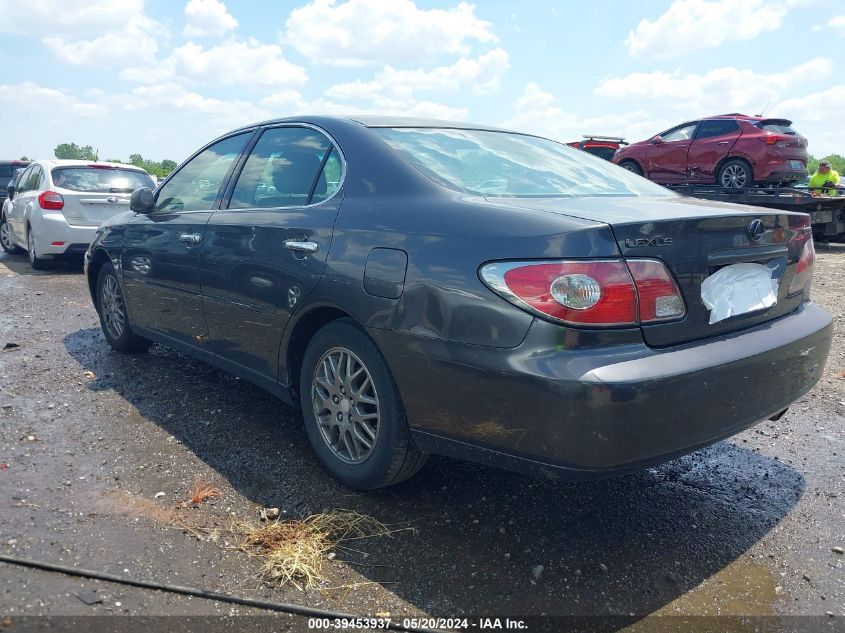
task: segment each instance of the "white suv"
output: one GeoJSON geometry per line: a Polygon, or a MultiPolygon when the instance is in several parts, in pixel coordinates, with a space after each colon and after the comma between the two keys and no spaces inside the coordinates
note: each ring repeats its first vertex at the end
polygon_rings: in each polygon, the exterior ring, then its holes
{"type": "Polygon", "coordinates": [[[129,209],[129,195],[136,189],[142,187],[154,188],[154,181],[146,171],[135,166],[113,163],[66,160],[46,160],[32,163],[18,180],[18,186],[10,191],[10,199],[0,220],[0,245],[8,252],[27,250],[32,268],[43,268],[49,259],[59,255],[85,252],[98,226],[111,216],[129,209]]]}

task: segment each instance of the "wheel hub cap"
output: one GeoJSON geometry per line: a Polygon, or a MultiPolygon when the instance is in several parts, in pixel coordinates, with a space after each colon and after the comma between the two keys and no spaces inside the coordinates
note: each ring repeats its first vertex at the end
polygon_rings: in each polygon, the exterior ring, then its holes
{"type": "Polygon", "coordinates": [[[312,401],[314,413],[322,438],[335,456],[345,463],[358,464],[369,458],[375,445],[379,430],[380,411],[378,396],[371,375],[361,360],[351,351],[342,347],[336,347],[326,352],[317,364],[312,381],[312,401]]]}
{"type": "Polygon", "coordinates": [[[125,320],[125,315],[122,297],[117,281],[113,275],[109,275],[104,279],[101,300],[101,307],[104,325],[110,335],[116,339],[121,337],[124,328],[125,320]]]}

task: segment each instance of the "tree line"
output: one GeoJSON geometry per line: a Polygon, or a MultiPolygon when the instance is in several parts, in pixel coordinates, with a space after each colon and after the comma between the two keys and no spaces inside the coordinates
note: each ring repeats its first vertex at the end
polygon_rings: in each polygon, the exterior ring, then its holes
{"type": "MultiPolygon", "coordinates": [[[[163,178],[170,174],[177,166],[177,162],[167,159],[157,162],[145,159],[139,154],[130,154],[128,161],[110,158],[107,162],[126,163],[143,168],[149,173],[159,178],[163,178]]],[[[98,152],[89,145],[79,146],[74,143],[61,143],[54,150],[54,154],[57,159],[69,159],[99,161],[98,152]]],[[[845,177],[845,157],[838,154],[832,154],[818,159],[810,154],[808,161],[808,170],[810,174],[815,173],[819,163],[823,159],[830,161],[832,168],[845,177]]],[[[22,156],[19,160],[32,160],[26,156],[22,156]]]]}
{"type": "MultiPolygon", "coordinates": [[[[167,159],[158,162],[142,158],[142,154],[131,154],[127,160],[115,158],[107,158],[106,162],[111,162],[129,164],[142,168],[152,175],[162,179],[167,176],[178,166],[175,161],[167,159]]],[[[99,157],[98,151],[93,149],[91,145],[80,146],[75,143],[60,143],[54,150],[54,154],[57,159],[63,159],[97,161],[99,157]]]]}

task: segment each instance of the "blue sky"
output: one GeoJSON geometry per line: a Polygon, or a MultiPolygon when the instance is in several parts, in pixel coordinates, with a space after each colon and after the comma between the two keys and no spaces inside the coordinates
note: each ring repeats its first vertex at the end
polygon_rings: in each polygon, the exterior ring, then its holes
{"type": "Polygon", "coordinates": [[[4,125],[2,158],[48,157],[61,141],[93,145],[103,159],[141,153],[145,158],[181,160],[215,135],[254,120],[299,114],[375,112],[467,120],[512,127],[569,142],[584,133],[618,135],[638,141],[686,119],[727,112],[765,113],[792,119],[796,128],[809,138],[811,154],[845,153],[845,5],[829,0],[692,0],[577,2],[522,1],[306,0],[278,2],[246,0],[0,0],[0,50],[7,65],[0,83],[0,111],[4,125]]]}

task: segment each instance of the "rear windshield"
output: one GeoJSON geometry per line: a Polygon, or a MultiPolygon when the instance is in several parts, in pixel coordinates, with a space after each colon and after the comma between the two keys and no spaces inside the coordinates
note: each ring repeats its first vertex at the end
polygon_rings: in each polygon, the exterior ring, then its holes
{"type": "Polygon", "coordinates": [[[446,187],[463,192],[487,196],[516,197],[632,196],[641,197],[663,197],[675,195],[659,186],[590,154],[546,139],[515,133],[458,129],[424,128],[372,128],[397,152],[428,177],[446,187]]]}
{"type": "Polygon", "coordinates": [[[51,172],[54,186],[73,191],[97,193],[130,193],[136,189],[143,187],[154,188],[153,179],[146,173],[135,170],[108,167],[102,168],[81,166],[79,167],[61,167],[53,168],[51,172]]]}
{"type": "Polygon", "coordinates": [[[611,161],[617,149],[605,147],[585,147],[584,151],[599,157],[607,161],[611,161]]]}
{"type": "Polygon", "coordinates": [[[790,135],[798,135],[797,131],[793,129],[788,121],[763,121],[758,125],[765,131],[781,134],[790,135]]]}

